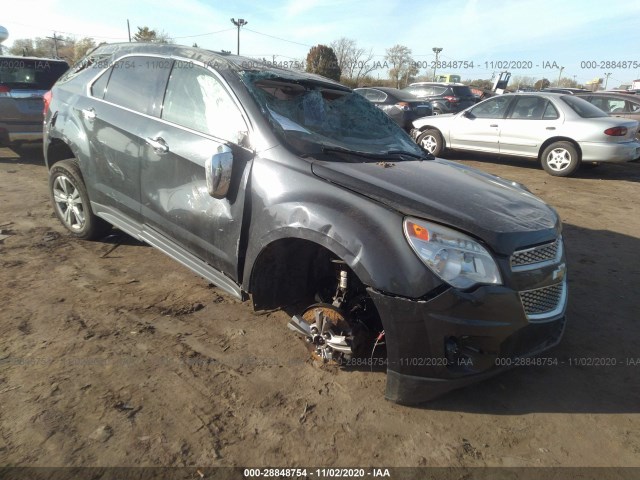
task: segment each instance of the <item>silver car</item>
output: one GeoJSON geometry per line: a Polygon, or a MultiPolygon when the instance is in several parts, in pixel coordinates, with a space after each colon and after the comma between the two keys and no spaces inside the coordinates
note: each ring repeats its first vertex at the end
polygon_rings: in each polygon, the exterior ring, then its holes
{"type": "Polygon", "coordinates": [[[640,157],[640,143],[635,138],[639,123],[635,120],[611,117],[588,102],[573,95],[550,93],[517,93],[492,97],[457,114],[427,117],[414,121],[413,137],[421,146],[438,157],[447,149],[472,151],[537,158],[547,173],[556,176],[568,176],[575,172],[582,163],[621,162],[631,161],[640,157]]]}

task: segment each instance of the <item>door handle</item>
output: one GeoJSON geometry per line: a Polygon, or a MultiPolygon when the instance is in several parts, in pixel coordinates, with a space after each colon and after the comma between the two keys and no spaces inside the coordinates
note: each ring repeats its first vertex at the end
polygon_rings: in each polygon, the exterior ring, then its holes
{"type": "Polygon", "coordinates": [[[153,138],[147,138],[146,140],[149,145],[153,148],[156,153],[160,154],[164,154],[169,151],[169,147],[166,143],[162,137],[157,137],[153,138]]]}
{"type": "Polygon", "coordinates": [[[546,127],[546,130],[554,130],[557,128],[553,127],[546,127]]]}
{"type": "Polygon", "coordinates": [[[83,109],[81,111],[84,118],[90,121],[92,121],[96,118],[96,114],[94,108],[90,107],[91,108],[83,109]]]}
{"type": "Polygon", "coordinates": [[[491,124],[490,127],[498,127],[498,124],[491,124]]]}

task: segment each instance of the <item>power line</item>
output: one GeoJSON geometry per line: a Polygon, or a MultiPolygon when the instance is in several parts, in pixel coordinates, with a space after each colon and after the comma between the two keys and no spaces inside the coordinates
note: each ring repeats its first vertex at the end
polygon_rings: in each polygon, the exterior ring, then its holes
{"type": "Polygon", "coordinates": [[[221,30],[218,31],[199,34],[186,36],[171,37],[172,39],[176,39],[191,38],[199,37],[221,33],[233,30],[235,30],[235,28],[229,28],[221,30]]]}
{"type": "Polygon", "coordinates": [[[313,47],[313,45],[304,44],[299,42],[293,41],[267,34],[255,31],[245,27],[245,30],[254,33],[275,39],[307,47],[313,47]]]}

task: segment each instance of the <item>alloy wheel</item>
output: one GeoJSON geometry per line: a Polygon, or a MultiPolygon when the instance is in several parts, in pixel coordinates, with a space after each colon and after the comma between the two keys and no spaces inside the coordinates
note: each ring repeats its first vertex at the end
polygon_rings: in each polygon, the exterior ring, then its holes
{"type": "Polygon", "coordinates": [[[560,172],[566,169],[570,165],[572,160],[570,152],[563,148],[556,148],[549,152],[546,160],[547,164],[552,171],[560,172]]]}
{"type": "Polygon", "coordinates": [[[85,209],[78,189],[66,175],[60,175],[55,178],[53,185],[53,196],[55,204],[61,218],[69,229],[75,231],[81,231],[85,224],[85,209]]]}

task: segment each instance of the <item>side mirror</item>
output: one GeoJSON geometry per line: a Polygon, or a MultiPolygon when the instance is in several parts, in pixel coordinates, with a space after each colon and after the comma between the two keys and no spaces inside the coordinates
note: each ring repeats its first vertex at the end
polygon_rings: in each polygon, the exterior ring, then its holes
{"type": "Polygon", "coordinates": [[[462,115],[464,117],[470,119],[474,118],[473,114],[468,110],[465,110],[462,115]]]}
{"type": "Polygon", "coordinates": [[[211,158],[205,161],[206,181],[208,193],[213,197],[219,199],[223,198],[227,195],[230,185],[233,162],[233,155],[231,149],[225,145],[218,146],[218,152],[214,154],[211,158]]]}

